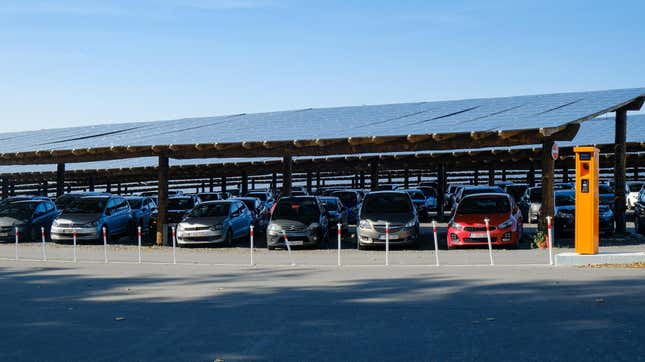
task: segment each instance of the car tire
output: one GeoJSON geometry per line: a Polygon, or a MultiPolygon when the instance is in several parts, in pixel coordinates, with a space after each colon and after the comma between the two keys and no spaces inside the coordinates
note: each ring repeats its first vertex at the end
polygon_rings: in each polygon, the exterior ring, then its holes
{"type": "Polygon", "coordinates": [[[230,229],[227,231],[226,238],[224,244],[229,247],[232,247],[233,245],[232,231],[230,229]]]}

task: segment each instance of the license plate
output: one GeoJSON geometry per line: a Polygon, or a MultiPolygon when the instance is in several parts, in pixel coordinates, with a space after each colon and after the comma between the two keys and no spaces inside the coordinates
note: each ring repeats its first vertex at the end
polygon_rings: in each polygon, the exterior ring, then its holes
{"type": "Polygon", "coordinates": [[[471,233],[470,236],[472,238],[487,238],[487,233],[483,232],[481,233],[471,233]]]}
{"type": "Polygon", "coordinates": [[[75,231],[72,229],[63,229],[62,233],[69,234],[71,234],[75,231]]]}
{"type": "Polygon", "coordinates": [[[304,242],[300,240],[296,240],[298,241],[288,241],[289,245],[294,246],[300,246],[304,245],[304,242]]]}
{"type": "Polygon", "coordinates": [[[10,235],[9,233],[0,233],[0,237],[6,237],[10,235]]]}
{"type": "MultiPolygon", "coordinates": [[[[399,239],[399,236],[397,235],[391,234],[393,235],[389,235],[389,240],[395,240],[399,239]]],[[[379,238],[379,240],[386,240],[386,235],[380,235],[379,238]]]]}

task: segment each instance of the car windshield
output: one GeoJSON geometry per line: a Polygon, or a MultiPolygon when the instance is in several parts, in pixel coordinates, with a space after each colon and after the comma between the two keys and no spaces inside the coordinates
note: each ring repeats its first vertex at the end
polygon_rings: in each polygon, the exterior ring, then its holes
{"type": "Polygon", "coordinates": [[[516,185],[508,185],[506,189],[508,194],[509,194],[514,197],[515,200],[519,200],[519,199],[525,191],[526,190],[526,186],[516,185]]]}
{"type": "Polygon", "coordinates": [[[193,208],[195,206],[192,198],[172,198],[168,200],[168,209],[171,210],[189,210],[193,208]]]}
{"type": "Polygon", "coordinates": [[[102,198],[79,198],[74,200],[64,211],[64,213],[69,214],[75,213],[82,214],[91,214],[102,213],[104,209],[109,198],[106,197],[102,198]]]}
{"type": "Polygon", "coordinates": [[[575,206],[575,195],[573,194],[556,194],[555,197],[555,205],[558,206],[575,206]]]}
{"type": "Polygon", "coordinates": [[[127,200],[129,204],[132,209],[140,209],[142,205],[142,199],[127,199],[127,200]]]}
{"type": "Polygon", "coordinates": [[[341,201],[342,203],[348,207],[355,207],[357,204],[357,198],[356,193],[352,192],[334,192],[333,195],[334,196],[338,197],[341,201]]]}
{"type": "Polygon", "coordinates": [[[631,192],[639,192],[641,190],[642,186],[642,184],[638,183],[633,183],[628,185],[630,193],[631,192]]]}
{"type": "Polygon", "coordinates": [[[530,191],[530,201],[533,202],[541,202],[542,200],[542,192],[541,188],[532,188],[530,191]]]}
{"type": "Polygon", "coordinates": [[[424,194],[420,191],[413,190],[409,190],[405,192],[407,192],[413,200],[424,200],[425,198],[424,194]]]}
{"type": "Polygon", "coordinates": [[[201,200],[205,202],[211,201],[215,201],[220,200],[220,198],[218,194],[201,194],[199,195],[198,195],[201,200]]]}
{"type": "Polygon", "coordinates": [[[464,189],[462,192],[462,198],[465,196],[474,194],[491,193],[502,193],[503,191],[498,187],[492,187],[490,188],[484,188],[464,189]]]}
{"type": "Polygon", "coordinates": [[[429,197],[436,197],[436,192],[434,188],[430,187],[421,187],[420,189],[423,193],[426,198],[429,197]]]}
{"type": "Polygon", "coordinates": [[[224,217],[228,216],[230,207],[230,203],[225,202],[223,203],[216,203],[202,204],[194,208],[192,212],[188,215],[191,217],[224,217]]]}
{"type": "Polygon", "coordinates": [[[267,199],[267,194],[262,192],[250,192],[252,193],[248,193],[247,196],[257,198],[261,200],[262,201],[266,201],[267,199]]]}
{"type": "Polygon", "coordinates": [[[318,205],[314,199],[287,199],[285,200],[280,200],[273,214],[273,219],[279,219],[296,220],[308,224],[318,220],[320,216],[320,211],[318,205]]]}
{"type": "Polygon", "coordinates": [[[256,203],[255,199],[243,199],[242,202],[246,205],[249,210],[254,211],[255,209],[255,203],[256,203]]]}
{"type": "Polygon", "coordinates": [[[66,208],[68,206],[75,200],[80,198],[82,196],[76,195],[66,195],[59,197],[55,202],[57,208],[62,210],[66,208]]]}
{"type": "Polygon", "coordinates": [[[614,192],[612,187],[606,184],[601,184],[597,187],[599,187],[599,193],[602,194],[611,194],[614,192]]]}
{"type": "Polygon", "coordinates": [[[338,204],[338,200],[334,198],[323,198],[320,200],[323,205],[325,208],[325,209],[330,211],[333,210],[335,211],[339,209],[338,204]]]}
{"type": "Polygon", "coordinates": [[[31,218],[38,203],[36,202],[7,202],[0,205],[0,216],[5,217],[12,217],[21,220],[29,219],[31,218]]]}
{"type": "Polygon", "coordinates": [[[462,200],[459,205],[456,214],[483,214],[506,213],[510,212],[510,204],[507,197],[495,197],[491,198],[479,197],[470,197],[462,200]]]}
{"type": "Polygon", "coordinates": [[[413,212],[413,209],[408,195],[404,194],[395,194],[389,193],[387,194],[368,194],[363,205],[363,212],[369,214],[379,213],[380,214],[399,214],[404,213],[409,214],[413,212]]]}

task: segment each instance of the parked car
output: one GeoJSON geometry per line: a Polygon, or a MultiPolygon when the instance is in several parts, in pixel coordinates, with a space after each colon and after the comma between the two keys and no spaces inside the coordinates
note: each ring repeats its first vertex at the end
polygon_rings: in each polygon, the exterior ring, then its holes
{"type": "Polygon", "coordinates": [[[464,186],[460,188],[455,198],[455,205],[453,206],[453,210],[463,198],[469,195],[477,194],[490,193],[505,193],[499,186],[475,186],[467,185],[469,186],[464,186]]]}
{"type": "Polygon", "coordinates": [[[629,210],[633,209],[639,199],[639,194],[641,190],[645,187],[645,182],[637,181],[626,182],[626,187],[625,191],[626,193],[626,205],[629,210]]]}
{"type": "Polygon", "coordinates": [[[575,184],[571,182],[560,182],[558,183],[554,183],[554,190],[574,190],[575,192],[575,184]]]}
{"type": "Polygon", "coordinates": [[[599,201],[601,205],[606,205],[610,207],[613,211],[614,205],[614,191],[613,187],[608,184],[600,184],[598,185],[599,197],[599,201]]]}
{"type": "Polygon", "coordinates": [[[397,190],[400,186],[399,185],[391,184],[380,184],[377,186],[377,190],[380,191],[393,191],[397,190]]]}
{"type": "Polygon", "coordinates": [[[447,243],[449,248],[468,245],[488,245],[488,237],[485,219],[489,219],[489,228],[492,245],[506,245],[512,247],[517,247],[523,234],[523,228],[521,212],[510,195],[503,193],[484,193],[464,196],[454,211],[448,226],[447,243]]]}
{"type": "Polygon", "coordinates": [[[254,226],[254,230],[258,232],[265,232],[268,225],[269,217],[270,213],[266,208],[264,204],[260,199],[253,197],[237,197],[233,199],[242,201],[246,206],[249,210],[253,218],[252,226],[254,226]]]}
{"type": "Polygon", "coordinates": [[[539,217],[542,201],[542,187],[531,187],[526,190],[524,194],[520,199],[519,204],[523,216],[526,221],[530,223],[538,223],[539,217]]]}
{"type": "Polygon", "coordinates": [[[290,196],[294,197],[299,196],[308,196],[308,193],[306,191],[302,190],[292,190],[290,196]]]}
{"type": "Polygon", "coordinates": [[[187,215],[183,221],[178,224],[177,229],[177,245],[207,244],[220,243],[227,245],[233,245],[234,241],[239,239],[248,238],[250,231],[250,226],[253,221],[253,217],[250,211],[242,200],[230,199],[232,200],[213,201],[200,204],[193,208],[187,215]]]}
{"type": "Polygon", "coordinates": [[[436,190],[440,188],[439,187],[438,182],[434,181],[424,181],[419,183],[417,188],[419,188],[420,189],[424,187],[428,187],[436,190]]]}
{"type": "Polygon", "coordinates": [[[638,201],[634,205],[634,223],[636,232],[645,235],[645,187],[644,185],[639,194],[638,201]]]}
{"type": "MultiPolygon", "coordinates": [[[[555,235],[573,234],[575,230],[575,191],[567,190],[559,190],[554,193],[555,210],[554,211],[554,224],[553,226],[555,235]]],[[[600,204],[599,207],[599,231],[604,233],[607,235],[612,235],[615,230],[615,222],[613,212],[609,206],[600,204]]]]}
{"type": "Polygon", "coordinates": [[[324,196],[322,197],[318,197],[327,214],[329,229],[335,233],[337,233],[338,228],[337,224],[340,223],[341,225],[341,233],[345,234],[347,233],[349,224],[348,219],[348,209],[342,202],[338,197],[332,196],[324,196]]]}
{"type": "Polygon", "coordinates": [[[507,185],[503,188],[505,192],[512,196],[516,202],[516,203],[519,202],[522,197],[526,191],[529,187],[528,184],[509,184],[511,185],[507,185]]]}
{"type": "Polygon", "coordinates": [[[228,198],[224,193],[220,192],[204,192],[202,193],[198,193],[197,195],[201,201],[201,202],[205,202],[214,201],[224,200],[228,198]]]}
{"type": "Polygon", "coordinates": [[[336,191],[331,194],[333,196],[339,198],[343,206],[347,207],[347,223],[352,224],[356,224],[358,219],[358,215],[362,201],[362,197],[360,192],[355,190],[344,190],[340,191],[336,191]]]}
{"type": "Polygon", "coordinates": [[[123,197],[114,195],[109,196],[88,196],[77,199],[68,206],[56,219],[53,223],[51,229],[51,239],[55,241],[65,241],[72,240],[75,230],[77,234],[77,241],[98,241],[102,239],[102,230],[104,226],[107,231],[108,240],[114,240],[120,236],[125,236],[132,232],[133,227],[132,214],[131,209],[127,201],[123,197]]]}
{"type": "Polygon", "coordinates": [[[419,222],[417,212],[409,195],[405,192],[393,191],[378,191],[368,193],[363,201],[359,216],[359,224],[357,228],[357,241],[359,249],[365,246],[384,245],[386,240],[386,223],[389,223],[389,242],[392,244],[405,244],[410,245],[417,244],[419,239],[419,222]]]}
{"type": "Polygon", "coordinates": [[[55,201],[56,206],[59,211],[64,211],[67,206],[76,200],[83,197],[92,196],[108,196],[112,194],[100,192],[80,192],[78,193],[70,193],[59,196],[55,201]]]}
{"type": "Polygon", "coordinates": [[[437,209],[437,192],[435,188],[427,186],[419,186],[418,189],[423,193],[425,197],[428,202],[428,211],[436,211],[437,209]]]}
{"type": "MultiPolygon", "coordinates": [[[[422,191],[418,189],[403,189],[400,191],[406,192],[410,197],[416,209],[419,219],[424,220],[429,219],[429,212],[432,206],[431,201],[432,199],[428,199],[422,191]]],[[[436,200],[434,205],[436,208],[436,200]]]]}
{"type": "MultiPolygon", "coordinates": [[[[171,235],[170,229],[177,226],[183,219],[187,215],[198,205],[202,202],[196,195],[182,195],[178,196],[169,197],[167,207],[167,215],[168,235],[171,235]]],[[[151,219],[150,228],[151,235],[155,235],[158,221],[158,212],[154,212],[151,219]]]]}
{"type": "Polygon", "coordinates": [[[313,196],[285,197],[277,202],[267,229],[267,245],[268,249],[273,249],[286,246],[283,231],[286,232],[289,244],[295,246],[321,246],[327,241],[329,233],[328,219],[324,209],[318,198],[313,196]]]}
{"type": "Polygon", "coordinates": [[[157,206],[153,199],[149,197],[133,196],[129,196],[124,198],[129,204],[131,209],[132,219],[135,227],[141,227],[143,236],[148,240],[153,234],[150,229],[151,222],[154,214],[157,210],[157,206]]]}
{"type": "Polygon", "coordinates": [[[457,203],[457,196],[459,192],[462,188],[466,186],[467,185],[455,184],[450,184],[444,194],[444,207],[451,209],[455,207],[457,203]]]}
{"type": "Polygon", "coordinates": [[[0,203],[0,241],[7,241],[14,242],[17,228],[19,233],[19,241],[39,241],[41,238],[41,228],[45,228],[46,237],[48,237],[51,226],[59,212],[54,203],[50,199],[45,197],[34,196],[32,197],[17,197],[9,198],[0,203]]]}

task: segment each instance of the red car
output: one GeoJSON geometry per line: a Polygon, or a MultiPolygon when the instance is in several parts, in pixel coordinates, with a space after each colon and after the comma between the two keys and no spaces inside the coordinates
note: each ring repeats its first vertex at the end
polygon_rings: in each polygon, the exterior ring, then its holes
{"type": "Polygon", "coordinates": [[[489,226],[491,237],[491,244],[496,245],[505,245],[516,247],[523,234],[522,214],[512,197],[507,194],[497,193],[487,193],[483,194],[475,194],[464,197],[457,206],[448,227],[447,238],[447,244],[449,248],[468,245],[487,245],[488,243],[485,219],[490,218],[489,226]]]}

